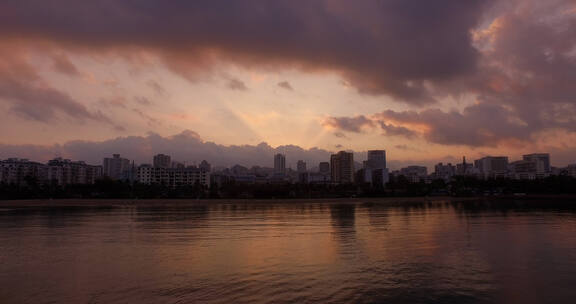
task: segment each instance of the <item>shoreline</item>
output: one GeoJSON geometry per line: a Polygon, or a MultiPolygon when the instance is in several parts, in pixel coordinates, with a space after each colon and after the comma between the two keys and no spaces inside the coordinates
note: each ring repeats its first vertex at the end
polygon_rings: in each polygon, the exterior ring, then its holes
{"type": "Polygon", "coordinates": [[[435,197],[386,197],[342,198],[314,198],[308,199],[304,198],[288,199],[43,199],[21,200],[0,200],[0,207],[110,207],[141,206],[164,206],[168,207],[181,206],[204,205],[233,204],[247,204],[256,205],[279,204],[333,204],[344,203],[348,204],[352,203],[357,204],[384,204],[388,205],[421,202],[460,201],[476,201],[487,200],[498,201],[521,200],[521,201],[553,199],[560,200],[572,200],[576,201],[576,195],[530,195],[516,196],[510,195],[508,196],[488,196],[466,197],[445,197],[441,196],[435,197]]]}

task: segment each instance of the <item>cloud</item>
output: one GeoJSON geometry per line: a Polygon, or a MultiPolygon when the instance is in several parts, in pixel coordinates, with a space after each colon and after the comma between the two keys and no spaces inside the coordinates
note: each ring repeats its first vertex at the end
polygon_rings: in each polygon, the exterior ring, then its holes
{"type": "Polygon", "coordinates": [[[229,79],[227,85],[228,88],[232,90],[246,91],[248,89],[245,84],[245,83],[237,79],[229,79]]]}
{"type": "Polygon", "coordinates": [[[347,138],[347,136],[342,132],[335,132],[333,133],[335,137],[340,138],[347,138]]]}
{"type": "Polygon", "coordinates": [[[98,101],[99,106],[100,105],[106,107],[115,107],[125,109],[127,105],[127,102],[125,98],[120,96],[114,96],[116,97],[102,98],[98,101]]]}
{"type": "Polygon", "coordinates": [[[135,96],[134,99],[139,105],[145,106],[149,106],[153,104],[153,102],[148,98],[144,96],[135,96]]]}
{"type": "Polygon", "coordinates": [[[110,49],[134,56],[141,54],[133,49],[140,48],[157,55],[174,71],[193,79],[223,61],[247,66],[276,67],[294,67],[312,71],[331,71],[339,74],[360,92],[368,94],[385,94],[406,102],[420,104],[435,101],[428,86],[474,73],[480,55],[472,44],[470,31],[476,27],[492,0],[470,0],[465,2],[457,0],[418,1],[410,0],[368,0],[352,3],[348,0],[278,1],[256,0],[228,2],[224,5],[217,0],[181,1],[144,0],[140,1],[120,0],[83,1],[71,0],[40,1],[36,0],[3,1],[0,8],[0,37],[49,41],[63,48],[87,52],[105,52],[110,49]]]}
{"type": "MultiPolygon", "coordinates": [[[[45,123],[57,122],[59,118],[66,118],[72,120],[76,123],[83,123],[87,121],[94,121],[110,125],[116,129],[121,128],[102,112],[89,110],[83,103],[76,100],[68,94],[47,84],[27,58],[21,46],[16,43],[12,45],[0,44],[0,102],[8,105],[10,112],[26,120],[45,123]]],[[[73,65],[67,65],[65,57],[56,57],[55,65],[61,65],[60,68],[66,70],[66,73],[74,73],[73,65]]]]}
{"type": "Polygon", "coordinates": [[[70,76],[78,76],[81,74],[80,73],[77,68],[68,58],[68,57],[62,54],[57,54],[52,57],[54,70],[60,73],[70,76]]]}
{"type": "MultiPolygon", "coordinates": [[[[376,129],[389,136],[422,137],[430,142],[443,145],[496,146],[509,141],[529,142],[545,130],[576,131],[576,5],[573,0],[446,0],[428,1],[406,0],[376,0],[354,1],[343,0],[277,1],[255,0],[221,2],[217,1],[106,0],[96,1],[59,0],[50,1],[28,0],[11,1],[0,2],[0,59],[0,72],[1,98],[11,104],[12,112],[36,121],[52,121],[58,115],[72,116],[84,120],[106,120],[104,116],[88,109],[63,91],[48,86],[22,56],[29,50],[49,54],[82,54],[123,57],[132,62],[146,62],[139,57],[152,56],[174,72],[189,79],[210,78],[214,72],[227,63],[239,68],[279,70],[296,69],[306,72],[337,74],[348,85],[365,94],[390,96],[395,100],[407,103],[406,111],[386,111],[358,116],[329,118],[324,125],[345,132],[358,133],[376,129]],[[468,95],[474,103],[458,105],[458,110],[449,109],[441,103],[448,98],[458,99],[468,95]],[[46,102],[33,101],[40,95],[49,97],[46,102]],[[17,39],[19,48],[12,46],[17,39]]],[[[52,58],[54,68],[64,73],[75,73],[68,57],[52,58]]],[[[241,80],[229,79],[227,86],[232,89],[247,90],[246,86],[241,80]]],[[[159,96],[166,93],[158,83],[148,82],[148,86],[159,96]]]]}
{"type": "Polygon", "coordinates": [[[492,16],[485,25],[473,30],[473,43],[479,55],[475,71],[455,80],[450,80],[433,88],[437,94],[456,97],[466,94],[476,100],[473,104],[463,105],[460,110],[451,110],[433,105],[406,111],[396,111],[386,110],[381,113],[364,115],[367,120],[358,121],[356,116],[338,118],[331,124],[342,130],[357,132],[364,129],[348,126],[347,122],[355,122],[363,126],[378,124],[384,129],[385,133],[412,136],[422,135],[429,142],[444,145],[462,145],[472,147],[497,147],[509,142],[520,142],[525,145],[538,139],[540,134],[553,130],[562,130],[572,134],[576,131],[576,71],[576,3],[566,0],[543,1],[526,0],[522,1],[509,1],[505,6],[503,0],[490,12],[492,16]],[[388,127],[390,122],[403,130],[388,127]]]}
{"type": "Polygon", "coordinates": [[[63,114],[72,119],[80,122],[91,120],[111,124],[115,124],[106,116],[98,111],[94,112],[90,111],[82,104],[73,99],[67,94],[53,88],[47,87],[41,87],[20,82],[13,81],[9,79],[0,80],[0,100],[6,101],[11,105],[10,110],[24,119],[48,123],[56,120],[57,114],[63,114]]]}
{"type": "Polygon", "coordinates": [[[374,127],[374,122],[370,119],[363,115],[359,115],[352,117],[330,117],[326,119],[323,123],[323,125],[339,130],[356,133],[360,133],[364,129],[367,127],[374,127]]]}
{"type": "Polygon", "coordinates": [[[295,166],[297,160],[302,159],[311,164],[329,160],[331,152],[316,148],[306,149],[292,145],[280,146],[275,148],[263,142],[257,145],[235,145],[227,146],[205,141],[194,131],[187,130],[178,134],[164,137],[154,133],[150,133],[145,136],[133,136],[123,137],[102,141],[86,141],[82,140],[70,141],[60,145],[47,146],[27,145],[6,145],[0,144],[0,159],[12,157],[20,157],[40,161],[45,161],[56,156],[60,156],[77,160],[84,160],[91,164],[101,164],[103,158],[117,153],[138,163],[151,163],[153,155],[163,153],[171,155],[173,160],[184,161],[188,164],[199,163],[203,158],[217,166],[230,166],[237,164],[248,166],[256,165],[273,167],[273,156],[277,153],[285,153],[287,157],[287,164],[295,166]]]}
{"type": "Polygon", "coordinates": [[[167,92],[165,88],[156,81],[154,80],[150,80],[146,82],[146,85],[152,89],[158,97],[159,96],[166,96],[167,94],[167,92]]]}
{"type": "Polygon", "coordinates": [[[280,82],[276,85],[279,87],[287,90],[292,91],[294,90],[290,83],[287,81],[283,81],[281,82],[280,82]]]}
{"type": "Polygon", "coordinates": [[[162,125],[162,122],[159,120],[145,113],[141,110],[137,108],[133,108],[132,111],[133,112],[135,113],[147,122],[147,125],[150,127],[156,127],[162,125]]]}
{"type": "Polygon", "coordinates": [[[407,138],[412,138],[416,137],[418,133],[417,132],[402,126],[396,126],[389,124],[384,123],[386,122],[380,121],[378,123],[383,131],[383,135],[390,136],[401,136],[407,138]]]}
{"type": "Polygon", "coordinates": [[[355,133],[360,133],[378,127],[383,131],[383,135],[390,136],[400,136],[408,138],[413,138],[417,136],[417,132],[405,127],[388,124],[382,120],[373,117],[369,117],[362,115],[350,117],[329,117],[322,122],[324,126],[338,130],[334,135],[341,138],[346,138],[346,135],[340,131],[355,133]]]}

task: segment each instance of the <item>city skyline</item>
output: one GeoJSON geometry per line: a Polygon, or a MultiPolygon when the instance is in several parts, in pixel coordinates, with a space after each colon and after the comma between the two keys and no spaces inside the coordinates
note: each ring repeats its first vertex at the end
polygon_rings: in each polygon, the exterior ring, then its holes
{"type": "MultiPolygon", "coordinates": [[[[330,157],[343,153],[351,154],[356,168],[385,168],[398,171],[404,167],[417,166],[422,166],[433,170],[437,165],[448,164],[456,165],[466,161],[466,155],[459,158],[429,160],[431,161],[425,163],[411,162],[398,162],[393,159],[388,159],[386,150],[373,150],[358,152],[342,150],[337,152],[322,151],[322,155],[311,158],[301,158],[302,154],[294,153],[292,158],[288,153],[279,153],[275,150],[268,150],[269,159],[260,158],[258,162],[250,163],[241,163],[233,160],[225,164],[214,162],[214,158],[197,156],[192,159],[190,155],[186,160],[178,157],[172,158],[171,154],[155,153],[151,154],[143,159],[137,160],[132,157],[124,158],[125,154],[114,153],[105,155],[94,162],[84,159],[56,156],[46,159],[33,159],[17,155],[4,158],[0,157],[0,161],[14,159],[41,163],[57,159],[70,159],[86,163],[90,165],[102,166],[105,172],[116,172],[112,176],[119,174],[118,169],[107,169],[113,160],[117,160],[115,166],[126,168],[133,166],[148,166],[168,168],[176,166],[188,167],[193,166],[200,166],[207,161],[212,168],[230,168],[234,166],[259,167],[272,169],[277,173],[283,173],[287,170],[300,171],[298,165],[302,162],[307,172],[311,169],[320,170],[321,163],[330,164],[330,157]],[[374,161],[371,162],[371,152],[374,156],[374,161]],[[374,153],[383,153],[382,156],[374,153]],[[321,157],[326,154],[326,158],[321,157]],[[383,162],[383,166],[378,164],[383,162]]],[[[479,158],[475,158],[468,164],[474,167],[482,167],[481,162],[487,159],[496,159],[505,158],[507,163],[515,161],[526,161],[533,156],[544,155],[548,158],[545,165],[547,172],[553,167],[558,168],[576,165],[576,163],[569,163],[564,166],[555,166],[549,152],[531,152],[523,154],[517,158],[501,155],[485,155],[479,158]]]]}
{"type": "Polygon", "coordinates": [[[137,5],[129,1],[100,1],[91,3],[63,0],[51,4],[27,0],[0,3],[0,112],[0,159],[20,155],[29,159],[47,160],[57,156],[76,159],[96,159],[96,150],[134,155],[141,158],[152,151],[176,155],[183,144],[191,155],[217,151],[226,160],[228,151],[242,150],[247,161],[260,158],[259,147],[281,153],[284,147],[294,145],[310,155],[327,154],[341,150],[366,151],[384,146],[395,162],[434,164],[435,160],[455,161],[465,154],[472,159],[490,155],[507,155],[517,159],[526,151],[546,151],[553,154],[556,167],[575,163],[576,149],[574,87],[576,62],[574,52],[575,41],[572,24],[576,18],[574,3],[567,0],[543,1],[529,0],[474,0],[465,5],[449,0],[416,5],[409,1],[363,1],[359,5],[340,0],[306,1],[251,1],[223,6],[205,1],[168,4],[154,0],[137,5]]]}

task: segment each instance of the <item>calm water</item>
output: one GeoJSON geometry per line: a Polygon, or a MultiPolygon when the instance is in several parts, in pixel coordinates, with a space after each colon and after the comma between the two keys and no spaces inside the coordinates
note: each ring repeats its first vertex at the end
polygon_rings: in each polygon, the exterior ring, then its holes
{"type": "Polygon", "coordinates": [[[8,207],[0,205],[0,303],[388,303],[567,303],[576,300],[576,205],[569,202],[426,202],[389,205],[373,203],[335,203],[221,204],[155,207],[120,206],[116,207],[8,207]]]}

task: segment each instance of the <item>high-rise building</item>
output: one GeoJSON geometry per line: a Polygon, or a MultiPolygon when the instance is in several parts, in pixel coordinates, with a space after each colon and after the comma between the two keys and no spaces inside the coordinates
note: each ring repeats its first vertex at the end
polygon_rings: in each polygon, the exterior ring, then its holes
{"type": "Polygon", "coordinates": [[[378,169],[382,169],[387,168],[386,161],[386,151],[384,150],[370,150],[369,152],[368,150],[368,155],[367,159],[364,164],[364,168],[378,169]]]}
{"type": "Polygon", "coordinates": [[[341,151],[336,154],[331,155],[330,168],[331,166],[331,178],[332,182],[341,184],[346,183],[354,183],[354,162],[353,153],[345,152],[346,151],[341,151]]]}
{"type": "Polygon", "coordinates": [[[488,156],[474,161],[475,168],[476,168],[479,174],[485,178],[492,177],[505,177],[507,173],[509,162],[507,157],[502,156],[498,157],[488,156]]]}
{"type": "Polygon", "coordinates": [[[116,180],[127,179],[129,176],[129,172],[131,168],[129,159],[121,158],[119,154],[113,154],[113,158],[104,158],[103,163],[103,175],[116,180]]]}
{"type": "Polygon", "coordinates": [[[389,178],[389,173],[386,164],[386,154],[385,150],[368,150],[368,156],[367,160],[363,164],[363,170],[361,171],[362,177],[363,182],[368,183],[374,186],[384,186],[384,184],[388,182],[389,178]]]}
{"type": "Polygon", "coordinates": [[[299,160],[297,163],[297,170],[299,173],[303,173],[307,171],[307,167],[306,162],[302,161],[304,160],[299,160]]]}
{"type": "Polygon", "coordinates": [[[523,159],[524,161],[528,161],[536,163],[536,169],[537,173],[548,173],[551,171],[550,162],[550,155],[547,153],[537,153],[533,154],[523,155],[523,159]]]}
{"type": "Polygon", "coordinates": [[[279,153],[274,156],[274,173],[277,174],[285,174],[286,172],[286,159],[285,155],[279,153]]]}
{"type": "Polygon", "coordinates": [[[171,168],[172,164],[171,162],[171,158],[169,155],[159,154],[158,154],[153,157],[153,166],[157,168],[171,168]]]}

